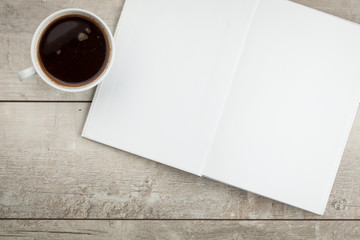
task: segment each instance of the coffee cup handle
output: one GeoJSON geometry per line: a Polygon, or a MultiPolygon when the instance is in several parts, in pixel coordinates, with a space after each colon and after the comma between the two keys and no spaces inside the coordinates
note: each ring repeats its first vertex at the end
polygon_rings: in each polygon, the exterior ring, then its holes
{"type": "Polygon", "coordinates": [[[17,73],[19,79],[22,81],[30,79],[38,75],[37,74],[37,73],[34,67],[31,67],[27,68],[17,73]]]}

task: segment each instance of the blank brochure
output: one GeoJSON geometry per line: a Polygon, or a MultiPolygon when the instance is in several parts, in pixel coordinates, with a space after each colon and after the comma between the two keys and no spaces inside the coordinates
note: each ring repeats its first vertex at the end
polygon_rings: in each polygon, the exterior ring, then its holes
{"type": "Polygon", "coordinates": [[[284,0],[127,0],[115,33],[115,61],[109,74],[97,90],[83,132],[84,137],[199,175],[205,176],[318,214],[323,214],[358,106],[360,98],[360,27],[354,23],[284,0]]]}

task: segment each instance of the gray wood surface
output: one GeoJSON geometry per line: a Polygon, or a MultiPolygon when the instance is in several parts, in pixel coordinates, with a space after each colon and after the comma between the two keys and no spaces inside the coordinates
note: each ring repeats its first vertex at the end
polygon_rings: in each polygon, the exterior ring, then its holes
{"type": "Polygon", "coordinates": [[[201,178],[83,138],[80,135],[90,103],[0,103],[0,142],[0,217],[9,218],[84,218],[189,219],[193,218],[220,219],[302,219],[337,218],[360,219],[360,111],[355,121],[326,211],[324,216],[319,216],[207,179],[201,178]]]}
{"type": "MultiPolygon", "coordinates": [[[[92,99],[94,90],[74,94],[70,93],[64,93],[53,89],[37,78],[24,82],[19,82],[16,76],[17,72],[31,65],[30,54],[30,46],[32,35],[42,20],[51,13],[64,8],[77,7],[91,11],[100,16],[109,26],[112,31],[114,31],[123,6],[124,0],[107,0],[103,1],[91,0],[58,0],[54,1],[18,0],[1,0],[0,5],[0,100],[78,100],[87,101],[92,99]]],[[[360,1],[356,0],[294,0],[297,2],[346,19],[355,22],[360,23],[360,1]]]]}
{"type": "Polygon", "coordinates": [[[347,222],[339,221],[234,221],[138,221],[59,221],[43,221],[0,221],[0,239],[17,239],[21,240],[30,239],[71,239],[75,240],[90,239],[98,240],[119,239],[171,239],[218,240],[249,239],[253,240],[266,239],[296,239],[301,240],[305,239],[320,240],[325,239],[358,240],[360,235],[360,225],[354,221],[347,222]]]}
{"type": "Polygon", "coordinates": [[[37,27],[45,17],[56,11],[66,8],[71,8],[76,7],[91,11],[103,19],[108,25],[113,32],[114,31],[121,12],[124,0],[109,0],[103,1],[89,0],[60,0],[54,1],[18,0],[0,0],[0,80],[0,100],[91,100],[93,95],[94,90],[74,94],[62,92],[53,89],[45,83],[38,77],[21,83],[16,77],[16,73],[21,70],[31,66],[30,51],[30,46],[32,37],[37,27]]]}
{"type": "MultiPolygon", "coordinates": [[[[114,32],[124,1],[120,0],[97,1],[93,0],[0,0],[0,220],[0,239],[172,239],[360,239],[360,113],[357,115],[324,216],[318,216],[208,179],[202,178],[84,139],[80,135],[94,90],[76,94],[65,93],[52,89],[38,78],[23,82],[17,81],[16,72],[31,65],[29,50],[32,35],[39,23],[52,12],[69,7],[77,7],[92,11],[101,17],[114,32]],[[71,219],[94,219],[90,220],[75,220],[71,219]]],[[[294,1],[360,24],[360,0],[296,0],[294,1]]]]}

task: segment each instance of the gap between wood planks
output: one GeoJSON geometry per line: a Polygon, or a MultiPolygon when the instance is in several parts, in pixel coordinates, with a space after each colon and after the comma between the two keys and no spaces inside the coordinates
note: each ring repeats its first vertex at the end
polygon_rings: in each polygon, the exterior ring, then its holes
{"type": "Polygon", "coordinates": [[[264,221],[290,221],[297,222],[306,221],[306,222],[310,221],[314,222],[318,221],[325,222],[338,222],[342,221],[351,222],[360,222],[360,219],[201,219],[197,218],[191,219],[181,219],[183,218],[177,219],[173,219],[169,218],[159,219],[146,218],[142,219],[132,218],[125,219],[119,218],[0,218],[0,221],[17,220],[24,220],[35,221],[33,220],[39,221],[46,220],[53,221],[57,220],[62,221],[92,221],[96,220],[103,221],[215,221],[220,222],[229,221],[233,222],[240,221],[244,222],[249,221],[249,222],[264,221]]]}
{"type": "Polygon", "coordinates": [[[58,100],[60,101],[52,100],[0,100],[0,103],[89,103],[93,102],[89,100],[88,101],[80,100],[58,100]]]}

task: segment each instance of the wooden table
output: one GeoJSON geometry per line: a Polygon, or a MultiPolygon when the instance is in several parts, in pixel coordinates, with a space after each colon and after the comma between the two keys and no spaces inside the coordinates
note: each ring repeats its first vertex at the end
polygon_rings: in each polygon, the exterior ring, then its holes
{"type": "MultiPolygon", "coordinates": [[[[0,229],[0,239],[108,239],[115,238],[130,239],[134,238],[149,239],[259,239],[263,237],[267,239],[360,239],[360,112],[355,121],[324,216],[319,216],[207,179],[201,178],[85,139],[79,136],[95,91],[72,94],[61,92],[51,88],[38,78],[23,82],[17,81],[16,72],[31,65],[29,50],[32,35],[40,22],[51,13],[62,8],[77,7],[89,10],[99,15],[114,30],[123,6],[123,0],[98,1],[94,0],[0,0],[0,229]]],[[[360,23],[360,0],[295,0],[298,2],[352,21],[360,23]]]]}

